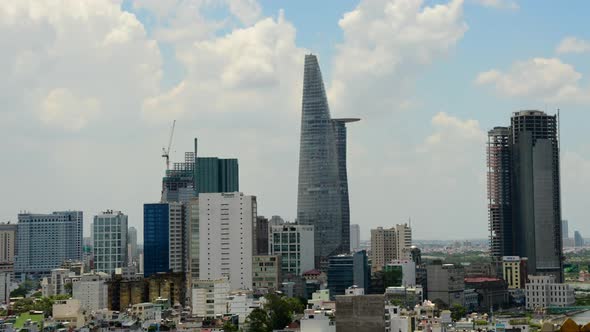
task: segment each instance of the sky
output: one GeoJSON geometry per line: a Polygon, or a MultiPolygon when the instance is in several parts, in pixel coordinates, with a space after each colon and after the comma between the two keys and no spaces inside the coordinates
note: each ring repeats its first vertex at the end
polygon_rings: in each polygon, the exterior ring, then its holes
{"type": "Polygon", "coordinates": [[[559,107],[561,116],[562,213],[571,229],[590,234],[586,204],[590,191],[590,145],[587,134],[590,121],[590,32],[587,21],[589,1],[448,0],[444,1],[398,0],[8,0],[0,2],[0,115],[0,221],[16,221],[19,212],[45,213],[62,210],[83,210],[87,235],[92,216],[108,209],[124,211],[142,239],[143,203],[159,202],[165,163],[160,153],[168,141],[172,120],[176,120],[171,160],[182,161],[184,152],[191,150],[194,136],[199,139],[199,156],[239,157],[241,192],[258,197],[258,215],[280,215],[293,222],[296,213],[299,137],[304,54],[313,53],[319,57],[333,117],[358,117],[363,120],[348,127],[348,172],[352,223],[361,225],[361,238],[367,239],[372,228],[411,221],[414,239],[467,239],[488,237],[485,152],[486,132],[495,126],[508,125],[512,111],[535,108],[553,114],[559,107]]]}

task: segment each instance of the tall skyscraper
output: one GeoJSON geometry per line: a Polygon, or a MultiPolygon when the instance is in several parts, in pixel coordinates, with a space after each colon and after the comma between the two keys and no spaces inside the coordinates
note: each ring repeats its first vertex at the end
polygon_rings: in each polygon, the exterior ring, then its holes
{"type": "Polygon", "coordinates": [[[238,192],[232,193],[200,193],[198,198],[199,206],[199,279],[206,280],[213,280],[228,277],[232,290],[245,289],[252,289],[252,257],[254,253],[254,229],[257,213],[256,196],[248,196],[238,192]]]}
{"type": "Polygon", "coordinates": [[[350,248],[351,252],[354,251],[358,250],[360,247],[360,226],[357,224],[351,224],[350,227],[350,248]]]}
{"type": "Polygon", "coordinates": [[[489,221],[491,254],[499,263],[503,256],[514,256],[513,228],[512,217],[512,148],[510,128],[506,127],[496,127],[488,132],[487,155],[488,170],[487,175],[488,215],[489,221]]]}
{"type": "Polygon", "coordinates": [[[510,127],[496,127],[488,133],[488,191],[490,238],[493,257],[500,262],[502,256],[519,256],[528,258],[528,274],[554,275],[559,282],[563,281],[562,238],[558,125],[558,117],[549,115],[539,111],[520,111],[513,114],[510,127]]]}
{"type": "Polygon", "coordinates": [[[52,269],[59,268],[65,260],[71,260],[82,261],[83,215],[82,211],[67,211],[65,212],[54,212],[50,214],[36,214],[24,213],[18,215],[16,262],[15,271],[18,274],[49,275],[52,269]]]}
{"type": "Polygon", "coordinates": [[[144,276],[146,277],[161,272],[186,272],[188,262],[186,234],[186,219],[184,215],[184,204],[176,202],[164,203],[144,204],[144,276]]]}
{"type": "Polygon", "coordinates": [[[118,211],[109,210],[94,217],[93,226],[94,230],[93,234],[94,238],[94,270],[98,272],[103,272],[109,274],[114,273],[116,268],[120,268],[127,265],[127,240],[128,216],[118,211]]]}
{"type": "Polygon", "coordinates": [[[325,269],[328,257],[336,254],[348,252],[350,248],[350,217],[346,168],[346,123],[360,120],[358,119],[332,119],[330,113],[321,73],[316,55],[305,55],[303,91],[299,170],[297,221],[301,224],[314,225],[315,235],[315,266],[325,269]]]}

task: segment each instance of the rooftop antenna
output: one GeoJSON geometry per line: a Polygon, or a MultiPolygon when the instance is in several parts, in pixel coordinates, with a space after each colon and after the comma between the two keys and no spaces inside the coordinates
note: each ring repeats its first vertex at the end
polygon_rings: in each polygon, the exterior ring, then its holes
{"type": "Polygon", "coordinates": [[[169,170],[169,158],[171,146],[173,141],[173,137],[175,126],[175,124],[176,120],[173,120],[173,123],[171,128],[169,140],[167,148],[165,147],[162,148],[162,157],[165,158],[166,162],[166,170],[169,170]]]}

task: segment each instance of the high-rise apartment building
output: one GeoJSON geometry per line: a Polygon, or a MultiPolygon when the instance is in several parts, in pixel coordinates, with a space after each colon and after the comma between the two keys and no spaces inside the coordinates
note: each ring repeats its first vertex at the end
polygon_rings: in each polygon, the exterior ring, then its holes
{"type": "Polygon", "coordinates": [[[286,224],[275,226],[270,226],[269,239],[269,251],[271,255],[276,255],[281,257],[281,270],[284,275],[291,274],[301,275],[305,272],[314,269],[314,250],[315,246],[314,237],[314,226],[308,225],[303,225],[284,223],[286,224]]]}
{"type": "Polygon", "coordinates": [[[350,251],[350,218],[348,188],[346,169],[346,123],[357,121],[360,119],[332,119],[330,114],[326,94],[318,61],[315,55],[305,55],[303,91],[298,190],[297,220],[299,224],[313,225],[315,230],[316,267],[325,268],[329,256],[350,251]]]}
{"type": "Polygon", "coordinates": [[[18,215],[17,238],[16,244],[17,248],[16,255],[15,273],[20,274],[47,275],[54,269],[60,267],[63,262],[67,260],[82,261],[83,215],[82,211],[68,211],[66,212],[54,212],[50,214],[36,214],[24,213],[18,215]]]}
{"type": "Polygon", "coordinates": [[[116,268],[127,266],[127,244],[128,216],[118,211],[109,210],[94,217],[93,226],[94,245],[93,249],[94,253],[94,270],[98,272],[103,272],[109,274],[114,273],[116,268]]]}
{"type": "Polygon", "coordinates": [[[161,272],[186,272],[188,262],[186,232],[187,224],[183,204],[175,202],[166,203],[144,204],[144,276],[146,277],[161,272]]]}
{"type": "Polygon", "coordinates": [[[569,238],[569,233],[568,220],[562,220],[562,238],[564,241],[569,238]]]}
{"type": "Polygon", "coordinates": [[[513,114],[510,127],[496,127],[488,133],[488,194],[491,255],[499,262],[503,256],[513,256],[528,257],[528,274],[554,275],[558,281],[563,281],[562,232],[559,157],[558,118],[539,111],[520,111],[513,114]]]}
{"type": "Polygon", "coordinates": [[[15,257],[15,244],[16,240],[17,224],[5,223],[0,223],[0,263],[14,263],[15,257]]]}
{"type": "Polygon", "coordinates": [[[350,251],[352,252],[360,249],[360,226],[357,224],[351,224],[350,227],[350,251]]]}
{"type": "Polygon", "coordinates": [[[257,215],[257,205],[255,196],[250,196],[237,192],[231,193],[200,193],[198,198],[199,204],[199,275],[201,280],[213,280],[225,277],[229,279],[232,290],[252,288],[252,258],[254,250],[254,226],[257,215]]]}
{"type": "Polygon", "coordinates": [[[406,224],[398,224],[392,228],[386,229],[380,227],[371,230],[371,251],[370,255],[372,268],[373,272],[381,271],[385,265],[395,260],[411,259],[411,249],[412,243],[411,228],[406,224]]]}

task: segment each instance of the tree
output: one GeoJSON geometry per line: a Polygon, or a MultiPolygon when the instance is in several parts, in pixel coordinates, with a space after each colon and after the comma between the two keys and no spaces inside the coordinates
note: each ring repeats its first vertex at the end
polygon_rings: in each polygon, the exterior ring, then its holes
{"type": "Polygon", "coordinates": [[[266,296],[267,301],[268,301],[265,307],[269,314],[269,322],[271,330],[283,329],[292,322],[292,312],[290,302],[286,299],[273,294],[266,296]]]}
{"type": "Polygon", "coordinates": [[[286,298],[285,300],[289,308],[289,311],[292,312],[300,314],[304,312],[306,305],[301,299],[302,298],[286,298]]]}
{"type": "Polygon", "coordinates": [[[269,319],[268,315],[266,311],[260,308],[256,308],[247,317],[246,321],[249,326],[249,332],[268,332],[273,330],[269,328],[269,319]]]}
{"type": "Polygon", "coordinates": [[[224,332],[238,332],[238,330],[239,330],[237,326],[233,324],[233,323],[229,320],[224,323],[222,328],[224,332]]]}
{"type": "Polygon", "coordinates": [[[451,312],[451,317],[453,321],[458,321],[466,315],[467,311],[467,309],[461,305],[457,304],[456,304],[452,306],[450,310],[451,312]]]}

